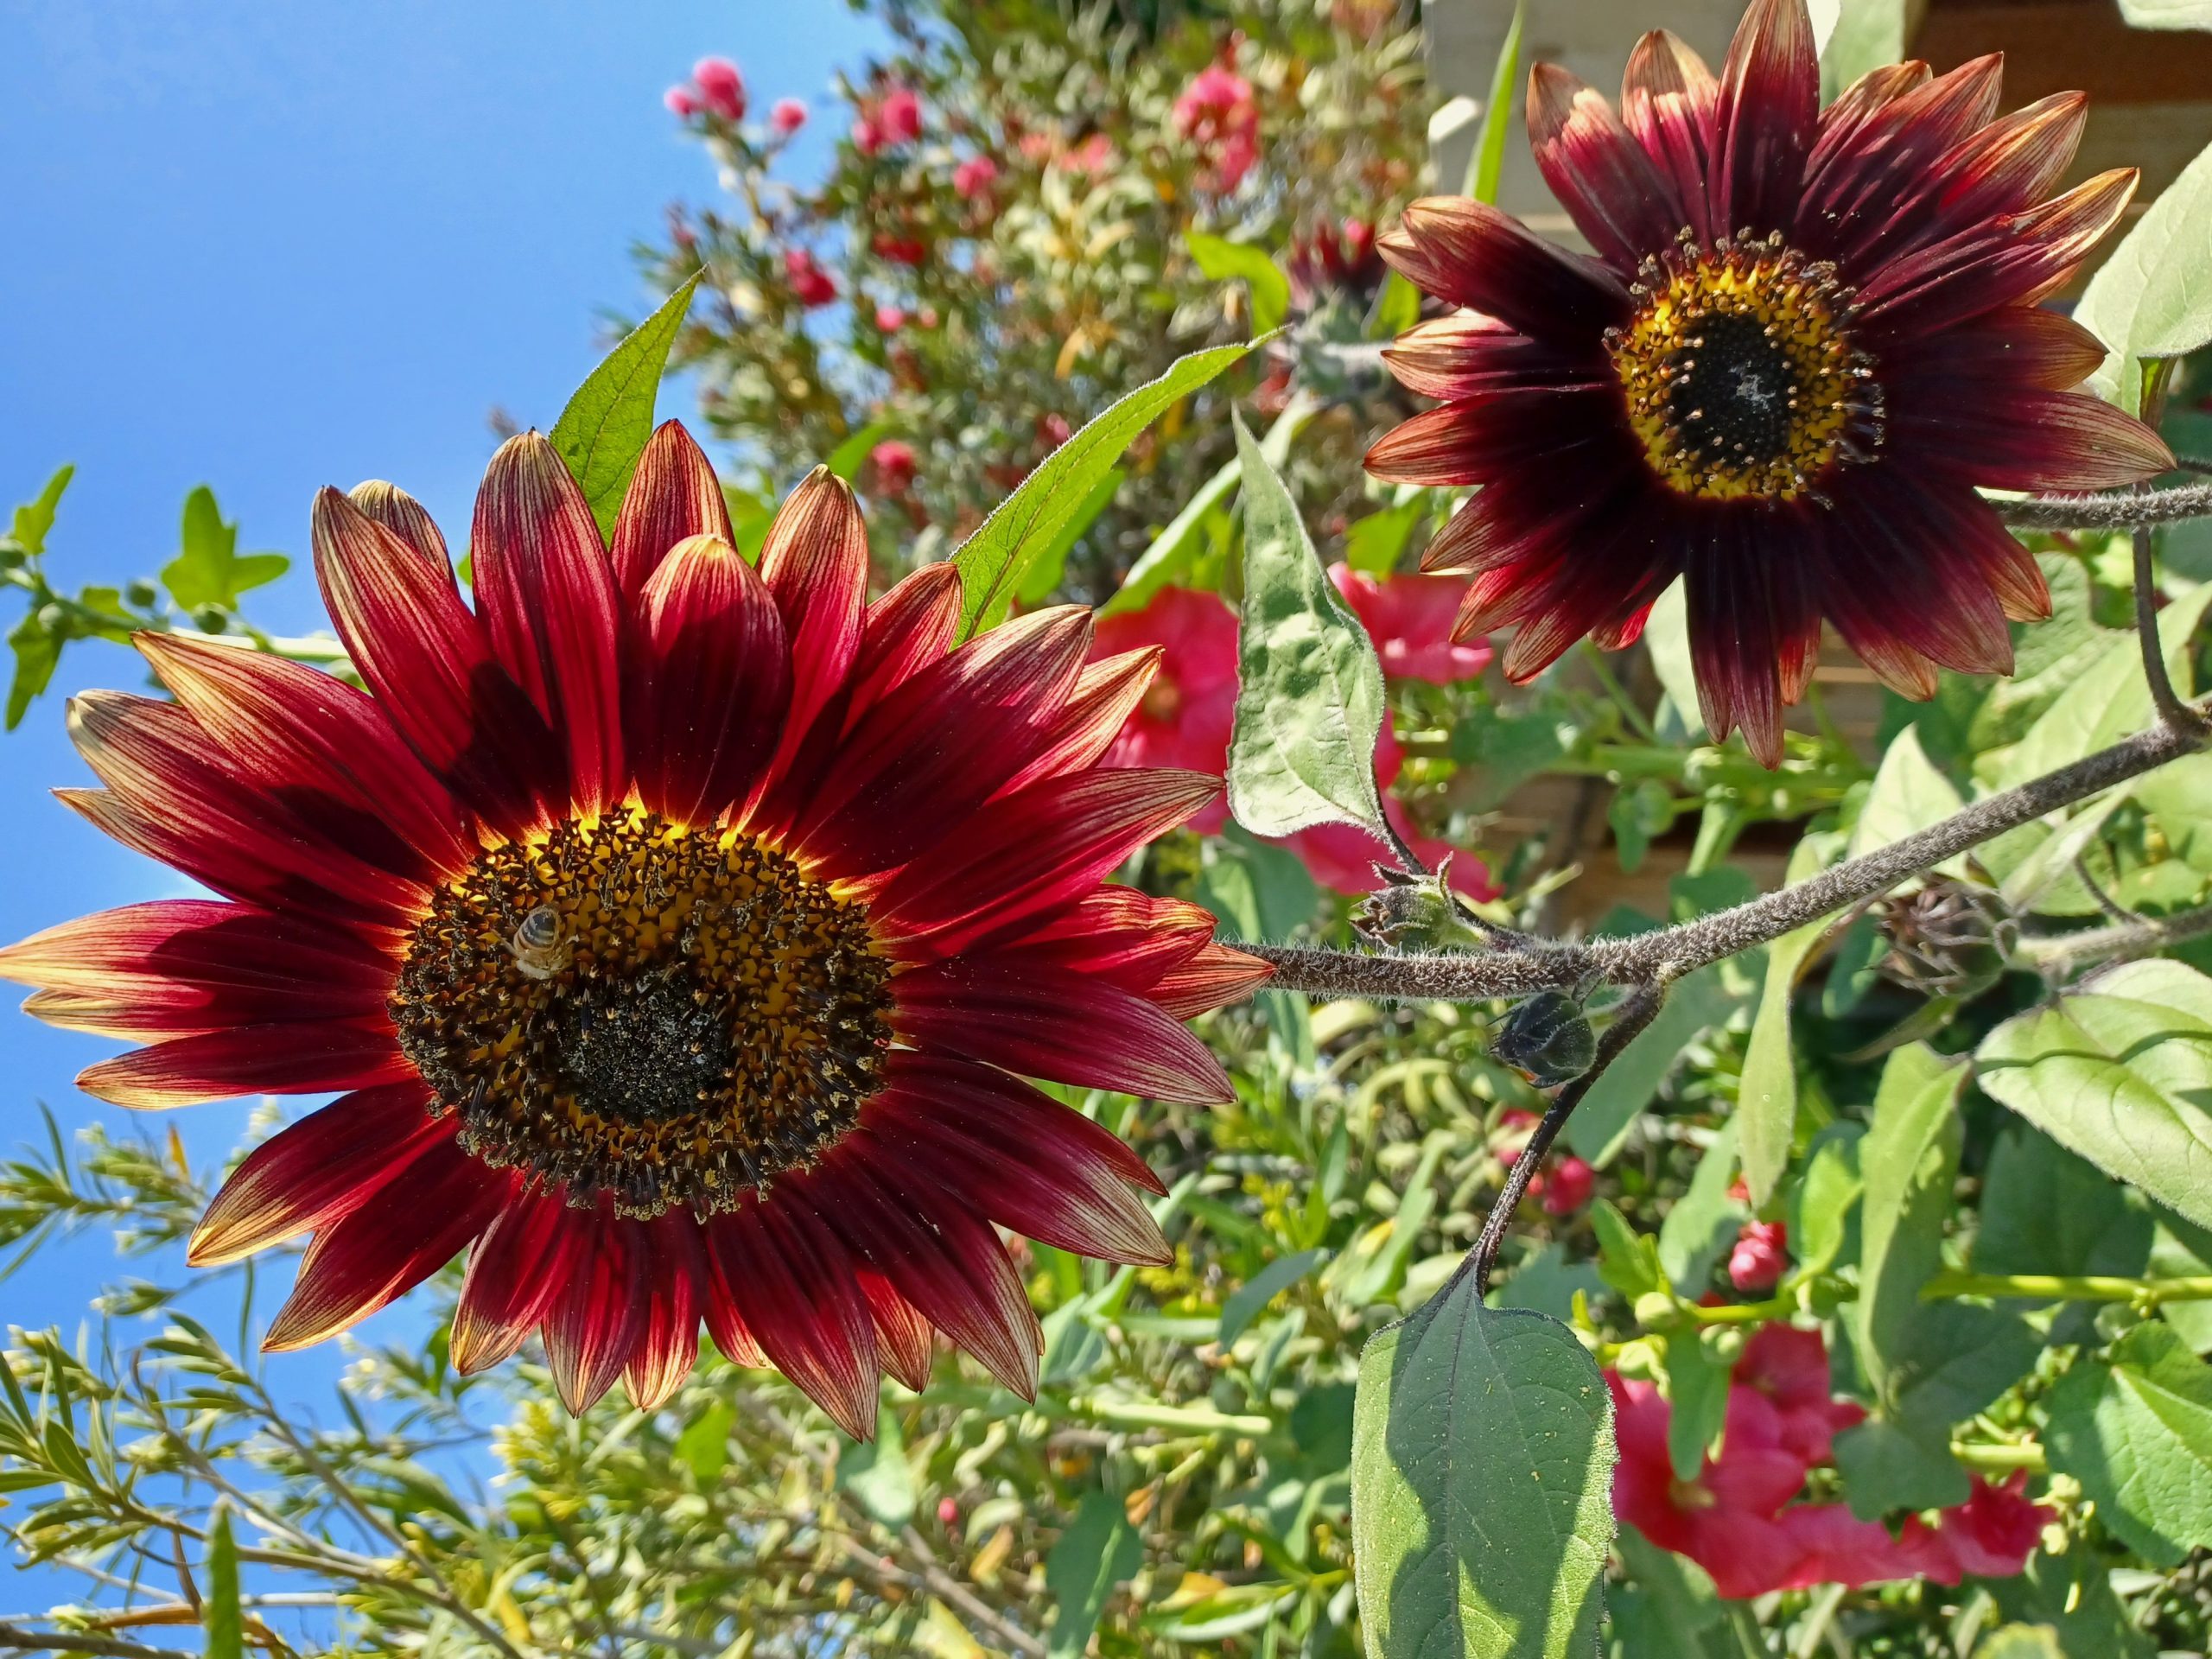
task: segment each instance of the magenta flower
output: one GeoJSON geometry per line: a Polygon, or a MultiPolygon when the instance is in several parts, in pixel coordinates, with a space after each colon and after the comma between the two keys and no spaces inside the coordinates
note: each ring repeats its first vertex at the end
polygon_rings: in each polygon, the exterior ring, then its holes
{"type": "Polygon", "coordinates": [[[912,446],[897,440],[886,440],[876,444],[869,452],[869,463],[876,490],[879,493],[893,496],[905,494],[911,487],[917,474],[917,457],[912,446]]]}
{"type": "Polygon", "coordinates": [[[1367,629],[1387,677],[1449,683],[1478,676],[1491,660],[1492,652],[1486,639],[1455,643],[1451,637],[1452,625],[1467,590],[1465,579],[1453,575],[1408,575],[1378,578],[1338,562],[1329,567],[1330,578],[1367,629]]]}
{"type": "Polygon", "coordinates": [[[1749,1294],[1762,1294],[1771,1290],[1782,1279],[1789,1268],[1786,1224],[1781,1221],[1767,1222],[1753,1221],[1744,1224],[1726,1264],[1730,1280],[1738,1291],[1749,1294]]]}
{"type": "Polygon", "coordinates": [[[704,102],[717,115],[728,121],[741,121],[747,109],[747,90],[737,66],[728,58],[711,56],[701,59],[694,67],[693,81],[704,102]]]}
{"type": "Polygon", "coordinates": [[[997,163],[988,156],[976,156],[962,162],[954,169],[952,181],[956,192],[964,199],[976,200],[987,196],[999,175],[997,163]]]}
{"type": "Polygon", "coordinates": [[[810,251],[804,248],[787,249],[783,257],[786,279],[794,297],[806,308],[815,308],[832,303],[838,296],[839,290],[833,277],[818,263],[810,251]]]}
{"type": "Polygon", "coordinates": [[[912,88],[897,85],[883,95],[877,106],[876,117],[885,143],[894,144],[911,143],[920,137],[923,128],[920,99],[912,88]]]}
{"type": "Polygon", "coordinates": [[[680,118],[688,119],[698,114],[702,106],[691,90],[684,86],[674,86],[668,88],[664,95],[664,105],[670,112],[680,118]]]}
{"type": "Polygon", "coordinates": [[[806,105],[799,99],[787,97],[778,100],[771,109],[770,123],[775,131],[787,137],[798,131],[806,124],[808,114],[806,105]]]}
{"type": "Polygon", "coordinates": [[[1198,72],[1177,97],[1172,116],[1179,131],[1196,146],[1209,168],[1212,188],[1224,192],[1233,191],[1258,159],[1257,137],[1259,116],[1251,83],[1223,63],[1215,62],[1198,72]]]}

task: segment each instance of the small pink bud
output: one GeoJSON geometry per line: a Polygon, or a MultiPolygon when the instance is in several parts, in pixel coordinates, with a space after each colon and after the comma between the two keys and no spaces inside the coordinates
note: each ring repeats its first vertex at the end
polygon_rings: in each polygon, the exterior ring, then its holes
{"type": "Polygon", "coordinates": [[[910,88],[899,85],[887,92],[879,105],[877,115],[886,142],[892,143],[911,143],[920,136],[922,130],[922,116],[918,96],[910,88]]]}
{"type": "Polygon", "coordinates": [[[1780,1222],[1751,1222],[1743,1227],[1728,1262],[1729,1280],[1739,1292],[1758,1295],[1769,1292],[1782,1280],[1789,1267],[1786,1224],[1780,1222]]]}
{"type": "Polygon", "coordinates": [[[1065,416],[1057,412],[1048,412],[1041,417],[1039,423],[1041,435],[1051,448],[1056,448],[1067,442],[1072,434],[1072,428],[1065,416]]]}
{"type": "Polygon", "coordinates": [[[664,104],[670,112],[680,118],[688,119],[699,113],[701,105],[690,90],[683,86],[671,86],[664,93],[664,104]]]}
{"type": "Polygon", "coordinates": [[[1548,1213],[1560,1217],[1573,1213],[1589,1202],[1594,1190],[1595,1171],[1586,1161],[1570,1154],[1560,1158],[1549,1173],[1541,1205],[1548,1213]]]}
{"type": "Polygon", "coordinates": [[[770,118],[772,126],[777,132],[787,136],[797,131],[804,125],[808,118],[808,112],[804,103],[794,98],[785,98],[778,100],[772,107],[770,118]]]}
{"type": "Polygon", "coordinates": [[[693,78],[700,94],[716,114],[730,121],[742,120],[747,110],[747,92],[738,67],[728,58],[711,56],[701,59],[694,67],[693,78]]]}
{"type": "Polygon", "coordinates": [[[874,314],[876,326],[880,332],[887,334],[897,333],[907,321],[906,313],[899,306],[883,303],[877,308],[874,314]]]}
{"type": "Polygon", "coordinates": [[[959,1509],[955,1500],[948,1497],[939,1500],[937,1511],[940,1523],[949,1528],[957,1524],[959,1518],[959,1509]]]}

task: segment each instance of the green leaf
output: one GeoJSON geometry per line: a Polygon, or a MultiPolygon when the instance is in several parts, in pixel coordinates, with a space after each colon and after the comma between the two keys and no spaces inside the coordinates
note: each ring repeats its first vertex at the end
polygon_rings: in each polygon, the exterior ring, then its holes
{"type": "Polygon", "coordinates": [[[1886,1357],[1894,1421],[1935,1446],[1946,1445],[1951,1429],[1994,1402],[2033,1367],[2043,1342],[2020,1316],[1999,1308],[1951,1300],[1917,1304],[1907,1313],[1886,1357]]]}
{"type": "MultiPolygon", "coordinates": [[[[1119,588],[1098,610],[1103,617],[1144,608],[1160,588],[1179,582],[1198,559],[1202,548],[1204,526],[1221,508],[1241,479],[1241,463],[1234,458],[1224,463],[1190,499],[1132,566],[1119,588]]],[[[1263,454],[1278,471],[1286,464],[1292,442],[1324,405],[1302,389],[1294,393],[1277,416],[1261,447],[1263,454]]]]}
{"type": "Polygon", "coordinates": [[[2120,0],[2120,9],[2124,20],[2132,27],[2148,29],[2212,29],[2212,0],[2120,0]]]}
{"type": "Polygon", "coordinates": [[[1353,569],[1381,578],[1389,576],[1394,569],[1411,534],[1429,510],[1427,500],[1418,496],[1402,504],[1384,508],[1353,523],[1345,532],[1345,561],[1353,569]]]}
{"type": "Polygon", "coordinates": [[[2177,1566],[2189,1550],[2212,1545],[2212,1371],[2171,1327],[2153,1320],[2133,1327],[2113,1345],[2109,1366],[2080,1363],[2052,1389],[2045,1442],[2051,1467],[2079,1480],[2107,1526],[2130,1548],[2162,1567],[2177,1566]]]}
{"type": "MultiPolygon", "coordinates": [[[[1667,1442],[1675,1478],[1688,1483],[1699,1476],[1707,1447],[1719,1439],[1726,1415],[1732,1368],[1698,1332],[1688,1330],[1671,1338],[1666,1344],[1666,1364],[1670,1414],[1667,1442]]],[[[1721,1332],[1706,1333],[1717,1340],[1721,1332]]]]}
{"type": "Polygon", "coordinates": [[[702,1411],[680,1433],[672,1447],[676,1459],[689,1468],[702,1487],[714,1483],[729,1460],[729,1433],[734,1421],[734,1408],[726,1401],[715,1400],[702,1411]]]}
{"type": "Polygon", "coordinates": [[[2156,1224],[2148,1205],[2088,1163],[2026,1123],[2014,1122],[1997,1137],[1985,1169],[1980,1219],[1972,1249],[1971,1267],[1981,1273],[2137,1276],[2148,1263],[2156,1224]]]}
{"type": "Polygon", "coordinates": [[[1623,1659],[1741,1659],[1740,1654],[1720,1629],[1726,1612],[1709,1575],[1693,1561],[1648,1542],[1632,1526],[1618,1529],[1615,1548],[1623,1562],[1627,1581],[1612,1597],[1610,1622],[1623,1659]]]}
{"type": "Polygon", "coordinates": [[[2212,874],[2212,755],[2197,754],[2183,757],[2158,768],[2136,782],[2131,793],[2137,804],[2157,821],[2159,831],[2176,855],[2199,874],[2212,874]]]}
{"type": "Polygon", "coordinates": [[[1126,470],[1116,466],[1101,477],[1053,539],[1037,557],[1020,584],[1016,597],[1025,606],[1034,606],[1049,597],[1063,581],[1067,556],[1078,539],[1089,530],[1112,501],[1126,476],[1126,470]]]}
{"type": "Polygon", "coordinates": [[[1974,1649],[1974,1659],[2068,1659],[2054,1627],[2046,1625],[2006,1624],[1991,1631],[1974,1649]]]}
{"type": "Polygon", "coordinates": [[[9,632],[7,639],[14,655],[15,665],[5,706],[4,728],[10,732],[18,727],[32,702],[45,692],[59,664],[63,639],[46,629],[36,611],[27,613],[9,632]]]}
{"type": "Polygon", "coordinates": [[[852,433],[838,444],[822,463],[832,475],[849,484],[856,479],[875,446],[893,435],[895,427],[889,422],[871,422],[852,433]]]}
{"type": "Polygon", "coordinates": [[[895,1531],[912,1520],[918,1503],[918,1484],[906,1453],[899,1414],[887,1408],[879,1411],[876,1438],[873,1442],[845,1441],[839,1447],[836,1468],[836,1485],[849,1494],[872,1519],[895,1531]]]}
{"type": "Polygon", "coordinates": [[[1871,1417],[1834,1436],[1832,1451],[1849,1506],[1858,1520],[1874,1520],[1897,1511],[1951,1507],[1969,1500],[1973,1490],[1969,1476],[1949,1452],[1947,1436],[1934,1442],[1881,1417],[1871,1417]]]}
{"type": "Polygon", "coordinates": [[[963,640],[1001,621],[1032,562],[1050,545],[1096,486],[1146,428],[1173,404],[1205,385],[1252,349],[1247,343],[1185,354],[1157,378],[1123,396],[1047,456],[988,517],[952,558],[963,578],[963,617],[957,638],[963,640]]]}
{"type": "Polygon", "coordinates": [[[1594,1298],[1605,1288],[1605,1281],[1592,1263],[1583,1261],[1569,1262],[1563,1244],[1555,1240],[1519,1261],[1502,1286],[1492,1288],[1488,1301],[1494,1307],[1527,1309],[1564,1320],[1570,1315],[1577,1292],[1594,1298]]]}
{"type": "Polygon", "coordinates": [[[1863,1177],[1860,1296],[1855,1310],[1857,1348],[1860,1363],[1882,1401],[1894,1401],[1892,1365],[1906,1325],[1918,1306],[1918,1291],[1939,1267],[1942,1224],[1948,1212],[1962,1135],[1956,1104],[1968,1071],[1964,1058],[1942,1056],[1922,1044],[1895,1050],[1885,1065],[1859,1158],[1863,1177]]]}
{"type": "Polygon", "coordinates": [[[571,397],[551,430],[550,439],[581,487],[604,539],[610,535],[635,467],[652,435],[658,392],[671,349],[700,277],[695,273],[608,354],[571,397]]]}
{"type": "Polygon", "coordinates": [[[2107,1559],[2101,1551],[2076,1548],[2057,1556],[2037,1554],[2018,1577],[1984,1581],[2007,1621],[2046,1625],[2056,1630],[2065,1659],[2155,1659],[2155,1642],[2133,1624],[2113,1588],[2107,1559]]]}
{"type": "Polygon", "coordinates": [[[35,501],[15,507],[10,537],[26,555],[36,558],[43,554],[46,537],[54,522],[59,503],[73,476],[73,465],[64,465],[52,475],[35,501]]]}
{"type": "Polygon", "coordinates": [[[1859,1159],[1865,1127],[1847,1121],[1828,1125],[1815,1137],[1805,1157],[1803,1173],[1794,1191],[1788,1230],[1802,1272],[1825,1272],[1840,1258],[1847,1240],[1851,1219],[1863,1193],[1859,1159]]]}
{"type": "Polygon", "coordinates": [[[1651,607],[1642,639],[1667,700],[1673,706],[1688,736],[1694,737],[1703,731],[1701,710],[1688,640],[1685,584],[1679,579],[1665,589],[1651,607]]]}
{"type": "Polygon", "coordinates": [[[207,1586],[203,1593],[201,1613],[206,1635],[205,1653],[207,1659],[244,1659],[244,1630],[238,1559],[228,1511],[218,1510],[211,1533],[207,1563],[207,1586]]]}
{"type": "Polygon", "coordinates": [[[1841,0],[1836,23],[1821,54],[1821,94],[1823,102],[1829,102],[1867,72],[1898,61],[1904,56],[1909,7],[1906,0],[1841,0]]]}
{"type": "Polygon", "coordinates": [[[2153,959],[2125,963],[1998,1026],[1983,1039],[1975,1058],[1980,1086],[2063,1146],[2201,1225],[2212,1226],[2212,980],[2177,961],[2153,959]]]}
{"type": "Polygon", "coordinates": [[[1630,1300],[1665,1287],[1668,1279],[1658,1253],[1657,1242],[1648,1236],[1637,1233],[1611,1201],[1600,1198],[1590,1207],[1589,1217],[1600,1253],[1599,1273],[1605,1282],[1630,1300]]]}
{"type": "Polygon", "coordinates": [[[1327,1259],[1330,1251],[1317,1246],[1273,1260],[1228,1297],[1223,1306],[1217,1341],[1225,1352],[1277,1294],[1298,1283],[1327,1259]]]}
{"type": "Polygon", "coordinates": [[[1371,1339],[1361,1358],[1351,1468],[1355,1567],[1368,1654],[1380,1659],[1583,1659],[1596,1650],[1602,1607],[1601,1581],[1614,1529],[1609,1493],[1615,1449],[1607,1389],[1595,1362],[1566,1326],[1531,1312],[1482,1308],[1467,1274],[1436,1300],[1371,1339]]]}
{"type": "Polygon", "coordinates": [[[1266,334],[1281,326],[1287,314],[1291,297],[1288,279],[1263,249],[1195,231],[1187,231],[1184,240],[1203,274],[1217,282],[1241,281],[1246,284],[1250,300],[1250,323],[1254,334],[1266,334]]]}
{"type": "Polygon", "coordinates": [[[259,553],[240,557],[236,555],[237,525],[223,521],[213,491],[203,484],[188,493],[182,512],[180,555],[161,569],[160,577],[177,606],[189,612],[208,604],[231,609],[240,594],[278,578],[290,567],[288,556],[276,553],[259,553]]]}
{"type": "MultiPolygon", "coordinates": [[[[1998,783],[2003,787],[2022,783],[2108,746],[2150,725],[2154,712],[2142,669],[2139,642],[2131,632],[2114,635],[2103,654],[2076,676],[2018,743],[2007,752],[1998,783]]],[[[2212,583],[2172,601],[2159,614],[2159,632],[2166,663],[2177,690],[2186,696],[2192,688],[2190,642],[2212,597],[2212,583]]]]}
{"type": "Polygon", "coordinates": [[[1127,1519],[1122,1500],[1102,1489],[1093,1489],[1084,1496],[1077,1513],[1048,1555],[1045,1566],[1046,1584],[1058,1610],[1047,1636],[1048,1659],[1074,1659],[1083,1654],[1115,1589],[1135,1574],[1142,1562],[1141,1539],[1127,1519]]]}
{"type": "Polygon", "coordinates": [[[1887,747],[1852,832],[1847,855],[1853,859],[1898,842],[1958,812],[1964,802],[1956,786],[1927,758],[1916,730],[1909,728],[1887,747]]]}
{"type": "Polygon", "coordinates": [[[1385,713],[1382,671],[1365,630],[1327,578],[1290,494],[1239,420],[1236,423],[1245,522],[1244,591],[1239,632],[1239,687],[1229,759],[1228,789],[1230,809],[1237,821],[1256,835],[1279,836],[1326,822],[1354,823],[1387,842],[1388,830],[1375,776],[1374,754],[1385,713]]]}
{"type": "Polygon", "coordinates": [[[1524,0],[1516,0],[1515,10],[1494,66],[1476,142],[1470,156],[1463,194],[1489,204],[1496,201],[1508,135],[1513,124],[1510,118],[1519,79],[1519,62],[1524,22],[1524,0]]]}
{"type": "MultiPolygon", "coordinates": [[[[1782,935],[1768,950],[1764,975],[1743,1067],[1737,1113],[1744,1175],[1755,1205],[1763,1205],[1770,1198],[1788,1164],[1797,1112],[1796,1069],[1790,1022],[1797,977],[1808,957],[1827,933],[1831,922],[1826,918],[1782,935]]],[[[1784,885],[1798,885],[1821,872],[1836,851],[1834,836],[1815,835],[1804,836],[1792,851],[1784,885]]],[[[1891,755],[1909,747],[1916,756],[1919,746],[1909,735],[1891,748],[1891,755]]],[[[1879,774],[1870,804],[1880,794],[1879,774]]]]}
{"type": "Polygon", "coordinates": [[[1747,1212],[1742,1203],[1730,1195],[1738,1167],[1737,1135],[1739,1119],[1725,1123],[1700,1160],[1685,1194],[1671,1206],[1658,1232],[1659,1261],[1677,1293],[1693,1300],[1707,1288],[1713,1266],[1730,1248],[1747,1212]]]}
{"type": "Polygon", "coordinates": [[[2212,146],[2202,152],[2158,194],[2091,279],[2075,310],[2075,318],[2100,339],[2109,353],[2090,382],[2091,389],[2133,413],[2140,410],[2144,361],[2186,354],[2212,340],[2212,283],[2203,280],[2209,254],[2212,254],[2212,146]]]}

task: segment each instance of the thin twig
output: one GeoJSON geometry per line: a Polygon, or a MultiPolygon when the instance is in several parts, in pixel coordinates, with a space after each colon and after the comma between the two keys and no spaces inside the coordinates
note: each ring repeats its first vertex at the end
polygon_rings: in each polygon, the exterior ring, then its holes
{"type": "Polygon", "coordinates": [[[1048,1649],[1043,1640],[1012,1624],[931,1560],[920,1571],[908,1572],[890,1564],[853,1535],[842,1532],[829,1534],[859,1569],[880,1581],[887,1580],[908,1588],[925,1587],[966,1614],[1013,1649],[1033,1659],[1042,1659],[1048,1649]]]}
{"type": "Polygon", "coordinates": [[[80,1632],[34,1630],[15,1624],[0,1624],[0,1651],[52,1651],[102,1656],[111,1659],[196,1659],[193,1656],[178,1649],[156,1647],[80,1632]]]}
{"type": "Polygon", "coordinates": [[[2140,493],[2132,491],[2091,494],[2051,494],[1993,503],[2005,522],[2015,528],[2052,531],[2113,529],[2165,524],[2212,516],[2212,482],[2176,485],[2140,493]]]}
{"type": "Polygon", "coordinates": [[[1591,1068],[1562,1088],[1510,1166],[1499,1197],[1492,1205],[1476,1244],[1452,1277],[1472,1271],[1477,1300],[1486,1296],[1492,1268],[1507,1230],[1545,1154],[1592,1085],[1656,1014],[1664,1000],[1665,984],[1656,981],[1639,986],[1620,1007],[1599,1042],[1591,1068]]]}
{"type": "Polygon", "coordinates": [[[2141,918],[2124,906],[2101,885],[2089,868],[2085,852],[2076,854],[2071,864],[2075,876],[2099,908],[2110,920],[2124,925],[2132,925],[2141,918]]]}
{"type": "Polygon", "coordinates": [[[2082,962],[2141,956],[2171,945],[2212,934],[2212,906],[2161,918],[2138,916],[2126,922],[2110,926],[2039,937],[2021,942],[2017,955],[2047,970],[2064,969],[2082,962]]]}

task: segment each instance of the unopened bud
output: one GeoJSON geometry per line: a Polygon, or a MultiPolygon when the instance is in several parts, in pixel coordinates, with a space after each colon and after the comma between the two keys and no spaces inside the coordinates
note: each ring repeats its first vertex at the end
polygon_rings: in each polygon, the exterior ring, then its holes
{"type": "Polygon", "coordinates": [[[1495,1058],[1522,1071],[1541,1087],[1567,1083],[1587,1071],[1595,1059],[1596,1037],[1579,1001],[1563,993],[1546,990],[1523,1000],[1510,1010],[1492,1039],[1491,1051],[1495,1058]]]}
{"type": "Polygon", "coordinates": [[[1949,995],[1966,1001],[1991,988],[2003,974],[2018,940],[2018,925],[2003,899],[1993,890],[1951,880],[1930,879],[1918,890],[1885,904],[1881,919],[1891,949],[1878,967],[1882,975],[1897,983],[1931,996],[1949,995]]]}

